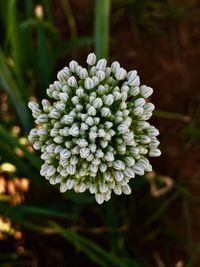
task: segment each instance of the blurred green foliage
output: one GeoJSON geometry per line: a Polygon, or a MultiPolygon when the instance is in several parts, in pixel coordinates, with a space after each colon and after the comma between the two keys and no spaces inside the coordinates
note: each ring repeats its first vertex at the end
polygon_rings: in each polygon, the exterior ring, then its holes
{"type": "MultiPolygon", "coordinates": [[[[40,177],[39,172],[41,163],[38,154],[30,152],[27,147],[20,143],[19,137],[26,136],[33,123],[27,104],[30,96],[34,96],[39,100],[43,98],[47,87],[52,81],[59,61],[83,47],[90,48],[93,44],[98,56],[108,56],[109,34],[110,1],[94,1],[95,19],[95,30],[94,37],[82,37],[77,35],[75,19],[68,1],[61,1],[60,6],[64,9],[71,35],[68,39],[63,41],[61,34],[54,21],[52,1],[40,1],[44,10],[34,9],[39,1],[29,0],[20,1],[14,0],[0,0],[0,10],[1,33],[0,40],[0,94],[8,94],[9,106],[8,115],[0,114],[1,121],[0,130],[0,163],[9,162],[16,166],[15,176],[26,177],[31,180],[31,185],[37,193],[37,198],[30,199],[25,203],[13,206],[0,199],[0,214],[11,219],[15,223],[19,224],[22,228],[37,232],[44,235],[60,236],[73,246],[79,254],[84,253],[88,258],[87,263],[94,262],[94,266],[133,267],[148,267],[155,266],[151,261],[151,257],[146,250],[156,244],[157,239],[164,239],[164,245],[165,257],[168,257],[171,243],[179,244],[178,230],[179,226],[165,226],[166,211],[177,201],[190,202],[192,198],[190,193],[184,184],[177,184],[171,192],[159,198],[153,198],[147,191],[149,186],[146,177],[136,178],[131,185],[142,194],[138,197],[113,197],[109,203],[99,207],[88,194],[81,195],[71,192],[64,194],[59,194],[55,186],[51,187],[40,177]],[[19,136],[14,136],[11,128],[17,124],[21,129],[19,136]],[[16,149],[20,149],[23,153],[22,157],[17,156],[16,149]]],[[[154,32],[159,30],[156,26],[156,21],[165,18],[178,19],[187,13],[186,8],[180,5],[169,7],[170,1],[136,0],[117,1],[112,4],[114,9],[120,6],[130,19],[134,23],[154,32]]],[[[0,266],[30,266],[19,253],[11,251],[0,255],[0,266]]],[[[157,111],[157,115],[163,117],[184,120],[189,119],[176,114],[164,113],[157,111]]],[[[194,252],[188,259],[187,267],[191,266],[199,252],[199,245],[194,244],[194,252]]],[[[191,129],[186,128],[184,135],[190,135],[191,129]]],[[[71,255],[66,252],[65,258],[70,258],[71,255]]],[[[195,131],[195,138],[199,136],[199,132],[195,131]]],[[[76,257],[76,252],[72,256],[76,257]]]]}

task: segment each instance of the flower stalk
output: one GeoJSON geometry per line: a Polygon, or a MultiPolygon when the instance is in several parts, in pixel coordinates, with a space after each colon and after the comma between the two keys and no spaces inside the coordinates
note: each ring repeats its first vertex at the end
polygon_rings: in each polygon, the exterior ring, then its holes
{"type": "Polygon", "coordinates": [[[108,59],[109,53],[109,22],[111,1],[109,0],[96,0],[95,9],[95,51],[98,59],[103,58],[104,58],[108,59]]]}

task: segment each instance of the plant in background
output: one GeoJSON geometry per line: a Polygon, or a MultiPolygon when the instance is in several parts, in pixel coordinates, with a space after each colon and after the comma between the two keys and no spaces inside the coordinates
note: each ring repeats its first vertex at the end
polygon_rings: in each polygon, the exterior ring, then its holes
{"type": "Polygon", "coordinates": [[[113,190],[116,195],[132,193],[128,181],[138,175],[142,175],[146,172],[153,171],[147,157],[158,157],[161,153],[158,148],[159,142],[157,138],[160,132],[146,121],[150,119],[155,106],[146,100],[153,92],[152,88],[145,85],[140,85],[140,80],[136,70],[127,72],[118,62],[114,62],[108,68],[106,59],[101,59],[96,62],[96,55],[92,53],[87,56],[88,69],[83,68],[74,60],[70,62],[69,66],[59,71],[57,76],[58,80],[51,84],[47,90],[48,99],[42,99],[42,108],[34,101],[28,102],[37,126],[30,131],[29,139],[33,144],[34,149],[42,151],[41,157],[44,162],[41,168],[41,175],[48,179],[51,184],[60,184],[60,191],[64,192],[72,188],[77,192],[84,192],[87,188],[95,197],[96,201],[100,204],[110,199],[113,190]]]}

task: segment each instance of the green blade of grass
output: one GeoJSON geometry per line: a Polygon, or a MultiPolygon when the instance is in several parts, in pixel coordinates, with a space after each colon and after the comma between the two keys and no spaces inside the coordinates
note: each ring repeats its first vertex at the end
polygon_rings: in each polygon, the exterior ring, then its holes
{"type": "Polygon", "coordinates": [[[28,109],[27,105],[22,96],[21,91],[18,87],[7,64],[5,55],[3,53],[0,48],[0,85],[2,88],[8,95],[10,99],[15,111],[19,118],[20,122],[22,126],[25,131],[29,131],[31,124],[30,113],[28,109]]]}
{"type": "Polygon", "coordinates": [[[1,160],[10,162],[17,167],[17,172],[26,177],[30,179],[36,186],[40,186],[41,187],[45,185],[45,180],[41,178],[40,177],[39,172],[41,164],[41,162],[39,158],[34,154],[28,151],[28,149],[24,146],[18,142],[18,140],[14,137],[5,129],[3,125],[0,125],[0,140],[1,156],[1,160]],[[23,151],[24,155],[23,157],[20,157],[16,154],[15,149],[18,148],[23,151]]]}
{"type": "Polygon", "coordinates": [[[147,226],[151,225],[154,222],[159,219],[166,209],[178,198],[180,194],[177,192],[176,192],[170,196],[156,211],[154,214],[149,217],[145,224],[147,226]]]}
{"type": "Polygon", "coordinates": [[[14,153],[10,146],[5,143],[6,142],[2,140],[0,136],[1,141],[0,139],[1,157],[1,159],[5,161],[8,161],[17,167],[17,171],[21,173],[25,176],[34,180],[32,181],[36,181],[39,179],[35,179],[35,177],[33,173],[33,171],[27,163],[27,162],[23,161],[25,160],[19,157],[15,154],[14,153]]]}
{"type": "MultiPolygon", "coordinates": [[[[85,249],[89,249],[92,252],[96,254],[96,256],[97,256],[105,260],[105,262],[108,266],[123,267],[127,267],[131,265],[127,265],[124,259],[114,255],[113,254],[108,252],[95,243],[83,237],[76,233],[63,228],[58,225],[54,223],[52,223],[53,228],[58,231],[58,233],[74,245],[77,246],[77,244],[81,247],[84,252],[87,253],[85,249]]],[[[132,267],[140,267],[137,265],[132,263],[132,267]]]]}
{"type": "Polygon", "coordinates": [[[110,9],[110,5],[111,1],[109,0],[96,0],[95,3],[95,51],[98,59],[99,58],[108,58],[109,50],[109,25],[110,9]]]}
{"type": "MultiPolygon", "coordinates": [[[[76,247],[81,249],[89,258],[99,266],[104,267],[112,266],[119,267],[137,267],[141,266],[134,261],[127,260],[114,255],[108,252],[101,247],[95,243],[68,229],[63,228],[54,222],[43,221],[43,224],[34,223],[28,214],[18,210],[14,207],[3,204],[0,203],[0,213],[8,217],[14,221],[14,222],[18,223],[24,227],[45,234],[58,234],[60,235],[76,247]]],[[[33,209],[31,212],[34,215],[33,209]]]]}
{"type": "Polygon", "coordinates": [[[73,244],[75,247],[80,248],[81,248],[86,255],[94,262],[99,266],[106,267],[108,267],[109,266],[105,258],[102,257],[92,249],[83,243],[84,238],[80,237],[80,235],[76,234],[69,230],[67,230],[54,223],[53,224],[53,228],[64,238],[69,242],[73,244]]]}
{"type": "Polygon", "coordinates": [[[16,15],[17,13],[16,0],[7,0],[6,11],[5,9],[6,14],[6,18],[7,34],[7,41],[10,45],[11,53],[12,58],[14,62],[14,66],[15,72],[16,72],[18,77],[21,77],[21,52],[20,48],[19,39],[18,28],[16,15]]]}
{"type": "Polygon", "coordinates": [[[0,133],[1,139],[7,144],[11,144],[9,145],[13,148],[17,147],[22,150],[25,156],[32,166],[39,170],[41,165],[41,161],[37,156],[32,153],[29,152],[27,148],[18,142],[17,138],[13,137],[4,127],[3,125],[0,125],[0,133]]]}
{"type": "MultiPolygon", "coordinates": [[[[58,218],[69,219],[73,217],[73,214],[69,214],[65,212],[67,211],[60,211],[56,208],[58,207],[52,207],[52,205],[41,206],[41,204],[36,205],[32,205],[24,204],[13,206],[9,206],[5,204],[1,204],[0,209],[3,210],[7,209],[8,210],[13,213],[17,213],[27,217],[28,216],[37,216],[35,215],[42,217],[54,217],[58,218]]],[[[6,196],[3,197],[11,197],[6,195],[6,196]]],[[[0,199],[1,202],[1,198],[0,199]]],[[[1,194],[0,196],[1,197],[1,194]]]]}
{"type": "Polygon", "coordinates": [[[154,113],[155,116],[166,119],[172,119],[185,122],[186,123],[192,122],[191,121],[192,118],[190,116],[178,113],[173,112],[169,112],[160,110],[155,110],[154,113]]]}
{"type": "Polygon", "coordinates": [[[65,13],[68,23],[70,30],[71,37],[72,39],[76,39],[77,37],[77,31],[76,22],[71,8],[70,4],[68,0],[61,0],[61,3],[65,13]]]}
{"type": "Polygon", "coordinates": [[[47,41],[45,29],[40,18],[38,18],[38,22],[36,26],[37,42],[37,54],[36,52],[37,59],[35,62],[35,74],[36,72],[38,86],[37,95],[39,99],[43,99],[46,95],[46,89],[48,86],[50,82],[53,69],[53,63],[52,59],[54,58],[54,52],[53,50],[51,56],[47,45],[47,41]]]}
{"type": "Polygon", "coordinates": [[[190,258],[186,264],[185,267],[193,267],[197,259],[198,261],[200,254],[200,243],[198,243],[193,250],[191,254],[190,258]]]}
{"type": "Polygon", "coordinates": [[[0,214],[9,218],[14,222],[19,224],[24,227],[28,229],[34,230],[34,231],[46,234],[52,234],[53,232],[53,230],[47,227],[45,224],[41,225],[34,223],[32,221],[29,216],[21,212],[18,212],[11,206],[6,205],[6,206],[0,203],[0,214]]]}

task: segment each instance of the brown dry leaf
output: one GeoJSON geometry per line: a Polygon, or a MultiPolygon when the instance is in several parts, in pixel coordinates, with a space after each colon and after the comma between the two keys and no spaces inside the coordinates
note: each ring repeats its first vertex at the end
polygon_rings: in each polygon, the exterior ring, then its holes
{"type": "Polygon", "coordinates": [[[148,180],[150,185],[150,192],[153,197],[159,197],[165,194],[173,187],[174,183],[171,177],[167,176],[157,176],[155,172],[152,172],[148,174],[147,177],[148,180]],[[159,181],[163,183],[165,185],[160,188],[159,189],[156,183],[158,181],[159,181]]]}

